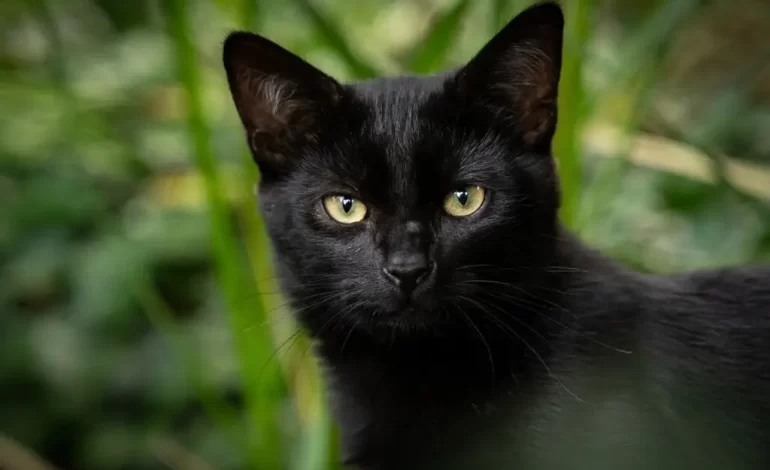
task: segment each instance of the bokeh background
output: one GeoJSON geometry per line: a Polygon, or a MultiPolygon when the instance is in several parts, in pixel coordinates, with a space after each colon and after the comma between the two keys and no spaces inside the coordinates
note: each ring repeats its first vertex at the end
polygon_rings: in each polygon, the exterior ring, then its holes
{"type": "MultiPolygon", "coordinates": [[[[0,466],[3,470],[254,469],[336,469],[336,432],[325,409],[322,387],[308,341],[296,327],[271,275],[268,249],[252,194],[258,175],[249,157],[221,66],[221,45],[227,32],[239,28],[263,33],[343,81],[402,72],[427,73],[463,63],[528,0],[1,0],[0,7],[0,466]]],[[[563,0],[568,19],[556,152],[564,189],[563,220],[588,241],[641,270],[663,272],[770,260],[770,4],[765,0],[563,0]]]]}

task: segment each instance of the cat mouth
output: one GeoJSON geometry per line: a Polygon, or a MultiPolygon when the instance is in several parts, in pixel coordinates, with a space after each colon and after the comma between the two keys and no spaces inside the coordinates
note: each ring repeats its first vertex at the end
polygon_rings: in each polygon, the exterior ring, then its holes
{"type": "Polygon", "coordinates": [[[412,310],[412,311],[427,307],[427,294],[422,291],[415,291],[407,293],[401,292],[395,295],[395,301],[396,311],[405,312],[408,310],[412,310]]]}
{"type": "Polygon", "coordinates": [[[415,295],[414,293],[410,295],[398,295],[393,297],[390,302],[383,302],[380,311],[384,314],[383,317],[391,319],[396,318],[407,322],[411,319],[422,321],[432,316],[433,307],[433,303],[428,295],[415,295]]]}

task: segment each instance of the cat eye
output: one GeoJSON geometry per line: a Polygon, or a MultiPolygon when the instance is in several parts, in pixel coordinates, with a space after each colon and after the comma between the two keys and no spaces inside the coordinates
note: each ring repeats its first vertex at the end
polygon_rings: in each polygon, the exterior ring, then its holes
{"type": "Polygon", "coordinates": [[[481,207],[484,202],[486,193],[485,189],[479,186],[466,186],[455,190],[445,197],[443,207],[445,212],[450,215],[456,217],[463,217],[468,216],[474,213],[481,207]]]}
{"type": "Polygon", "coordinates": [[[328,215],[334,220],[343,224],[351,224],[359,222],[363,220],[367,213],[367,206],[360,201],[347,195],[334,195],[323,198],[323,205],[328,215]]]}

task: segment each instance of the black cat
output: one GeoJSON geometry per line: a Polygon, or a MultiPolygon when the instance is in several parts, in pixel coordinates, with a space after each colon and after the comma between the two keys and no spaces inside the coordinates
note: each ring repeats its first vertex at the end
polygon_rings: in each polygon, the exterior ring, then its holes
{"type": "Polygon", "coordinates": [[[587,247],[560,226],[558,182],[551,153],[561,61],[563,14],[555,3],[541,3],[518,15],[462,69],[431,77],[397,77],[343,85],[267,39],[241,31],[229,35],[224,46],[224,61],[232,94],[261,174],[258,199],[268,228],[281,281],[303,325],[315,339],[328,381],[347,464],[366,469],[770,469],[770,269],[754,267],[662,277],[634,273],[587,247]]]}

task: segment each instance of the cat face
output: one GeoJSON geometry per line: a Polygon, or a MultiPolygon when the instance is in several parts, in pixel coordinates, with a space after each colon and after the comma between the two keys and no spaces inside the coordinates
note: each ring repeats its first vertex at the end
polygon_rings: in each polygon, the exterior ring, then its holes
{"type": "Polygon", "coordinates": [[[550,146],[556,123],[556,96],[560,69],[563,19],[559,7],[547,2],[524,11],[497,35],[464,68],[434,77],[400,77],[343,85],[267,39],[246,33],[233,33],[224,44],[224,58],[230,86],[252,153],[260,169],[259,202],[274,249],[275,260],[284,287],[311,333],[321,334],[324,329],[430,328],[443,324],[468,321],[463,309],[485,301],[484,294],[495,291],[495,283],[525,283],[537,277],[538,266],[544,266],[555,233],[558,196],[550,146]]]}

